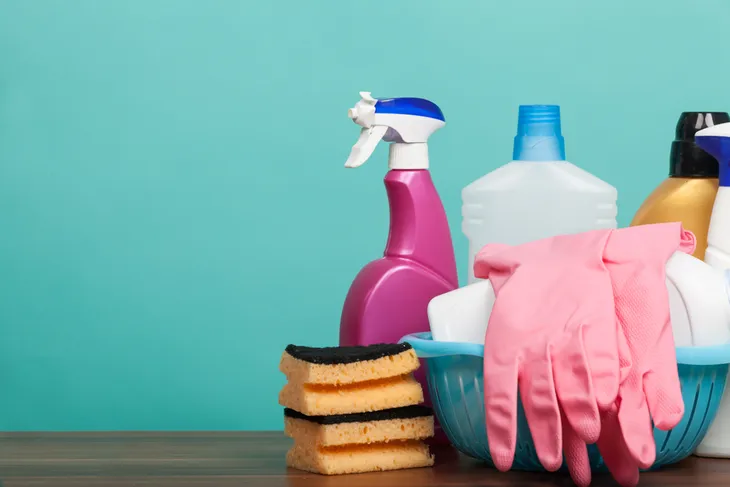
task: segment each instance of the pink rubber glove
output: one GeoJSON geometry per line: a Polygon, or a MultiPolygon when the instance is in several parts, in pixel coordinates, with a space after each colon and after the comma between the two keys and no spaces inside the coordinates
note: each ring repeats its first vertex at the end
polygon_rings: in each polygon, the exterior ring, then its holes
{"type": "Polygon", "coordinates": [[[617,482],[626,487],[638,485],[639,468],[649,468],[655,460],[656,454],[652,424],[662,430],[672,429],[680,422],[684,413],[684,407],[676,360],[676,353],[669,311],[669,300],[665,282],[665,266],[672,254],[678,250],[691,254],[695,248],[695,239],[692,233],[683,229],[680,223],[664,223],[626,228],[612,234],[605,249],[604,260],[612,280],[616,305],[616,315],[628,343],[630,358],[621,361],[630,363],[627,376],[620,385],[618,404],[604,417],[602,434],[597,446],[617,482]]]}
{"type": "Polygon", "coordinates": [[[603,263],[603,252],[611,230],[601,230],[575,235],[554,237],[514,247],[487,244],[475,258],[474,273],[476,277],[490,279],[496,298],[485,336],[484,375],[485,412],[490,452],[497,469],[504,471],[511,469],[516,445],[516,421],[518,388],[539,460],[548,471],[555,471],[562,465],[563,433],[564,429],[575,444],[595,443],[600,433],[600,409],[607,409],[617,400],[619,373],[617,328],[611,280],[603,263]]]}
{"type": "MultiPolygon", "coordinates": [[[[615,478],[626,478],[626,462],[620,459],[630,458],[623,441],[619,427],[614,419],[618,411],[615,402],[607,408],[601,407],[601,433],[598,441],[603,441],[604,449],[599,448],[606,464],[615,478]]],[[[572,479],[578,487],[588,487],[592,479],[591,467],[585,442],[575,433],[567,422],[563,418],[563,448],[566,461],[572,479]]],[[[617,325],[617,351],[620,368],[619,376],[620,384],[624,382],[631,368],[631,353],[620,325],[617,325]]],[[[638,474],[634,462],[627,465],[634,468],[638,474]]]]}
{"type": "MultiPolygon", "coordinates": [[[[616,306],[616,316],[621,329],[619,347],[621,370],[621,382],[617,402],[602,415],[602,427],[598,447],[609,470],[620,485],[627,487],[637,486],[639,479],[639,468],[649,468],[654,462],[656,453],[653,434],[652,419],[657,428],[668,430],[676,426],[683,416],[684,408],[678,374],[673,336],[669,316],[669,302],[665,284],[665,267],[667,261],[676,250],[692,253],[695,247],[694,234],[683,229],[679,223],[667,223],[626,228],[612,232],[604,251],[604,262],[611,276],[616,306]]],[[[577,437],[565,438],[565,457],[571,457],[571,475],[578,486],[590,485],[591,477],[586,448],[577,437]]]]}

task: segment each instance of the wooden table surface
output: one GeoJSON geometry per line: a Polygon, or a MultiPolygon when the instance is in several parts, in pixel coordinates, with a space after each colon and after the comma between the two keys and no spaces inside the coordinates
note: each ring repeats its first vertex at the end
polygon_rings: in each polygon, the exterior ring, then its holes
{"type": "MultiPolygon", "coordinates": [[[[279,432],[263,433],[250,432],[217,433],[116,433],[0,434],[0,487],[42,486],[63,487],[111,486],[216,487],[242,486],[255,487],[438,487],[478,486],[491,487],[573,486],[569,478],[560,474],[499,473],[455,452],[449,448],[435,449],[436,467],[391,472],[338,476],[321,476],[285,468],[284,456],[291,442],[279,432]]],[[[730,460],[691,459],[658,472],[642,474],[640,486],[682,487],[691,486],[730,486],[730,460]]],[[[608,476],[599,476],[594,481],[595,487],[615,485],[608,476]]]]}

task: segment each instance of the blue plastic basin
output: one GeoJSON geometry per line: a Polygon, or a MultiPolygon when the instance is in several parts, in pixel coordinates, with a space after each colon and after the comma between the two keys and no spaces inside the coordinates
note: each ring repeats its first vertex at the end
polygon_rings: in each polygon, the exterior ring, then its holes
{"type": "MultiPolygon", "coordinates": [[[[488,446],[484,408],[483,385],[483,359],[484,347],[478,344],[433,341],[430,333],[419,333],[403,337],[401,341],[410,343],[419,357],[426,361],[428,384],[435,414],[449,439],[456,448],[465,454],[493,465],[488,446]]],[[[677,361],[685,408],[685,413],[680,423],[670,431],[655,430],[654,435],[657,449],[656,460],[652,469],[678,462],[692,454],[707,432],[717,412],[726,383],[730,361],[730,344],[711,347],[677,347],[677,361]]],[[[516,452],[513,469],[529,471],[545,471],[537,457],[527,422],[520,403],[518,406],[518,426],[516,452]]],[[[588,449],[591,466],[594,471],[606,470],[596,445],[589,445],[588,449]]]]}

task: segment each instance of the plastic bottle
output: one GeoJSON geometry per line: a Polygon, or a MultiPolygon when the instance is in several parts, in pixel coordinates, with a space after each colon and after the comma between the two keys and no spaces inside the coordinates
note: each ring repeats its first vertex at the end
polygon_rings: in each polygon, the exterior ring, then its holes
{"type": "Polygon", "coordinates": [[[730,268],[730,127],[730,123],[724,123],[703,129],[696,134],[696,144],[710,154],[718,161],[719,177],[719,186],[713,206],[708,233],[708,244],[705,255],[705,261],[712,266],[723,269],[730,268]]]}
{"type": "MultiPolygon", "coordinates": [[[[380,139],[390,143],[389,170],[384,180],[390,207],[390,228],[384,256],[367,264],[354,279],[344,303],[340,326],[340,346],[366,345],[387,342],[395,343],[406,334],[428,331],[427,305],[432,298],[456,288],[458,283],[454,252],[446,213],[428,170],[429,162],[427,141],[431,134],[445,125],[445,119],[439,107],[430,101],[416,98],[401,98],[376,100],[364,91],[361,101],[349,112],[350,119],[362,127],[361,134],[346,163],[346,167],[358,167],[369,159],[380,139]]],[[[423,362],[415,376],[421,382],[426,398],[426,404],[430,404],[423,362]]],[[[442,438],[437,429],[437,437],[442,438]]]]}
{"type": "MultiPolygon", "coordinates": [[[[671,322],[676,346],[713,346],[730,341],[730,273],[712,267],[700,260],[683,252],[675,252],[666,264],[666,284],[669,297],[671,322]]],[[[431,332],[434,340],[483,344],[489,318],[495,299],[491,283],[486,279],[474,283],[434,298],[429,304],[428,311],[431,332]]],[[[537,307],[541,304],[531,303],[537,307]]]]}
{"type": "Polygon", "coordinates": [[[669,175],[647,198],[637,212],[631,224],[636,225],[680,221],[684,227],[694,233],[697,243],[696,249],[693,255],[700,259],[704,259],[707,242],[707,234],[713,206],[718,187],[718,165],[716,159],[696,145],[694,141],[695,133],[702,129],[718,124],[730,122],[730,116],[724,112],[684,112],[680,116],[676,126],[676,135],[671,147],[669,175]]]}
{"type": "MultiPolygon", "coordinates": [[[[730,269],[730,122],[703,129],[695,135],[696,144],[710,154],[719,162],[719,186],[713,207],[708,233],[708,244],[705,254],[705,262],[715,268],[722,270],[730,269]]],[[[707,434],[695,452],[699,456],[730,458],[730,394],[725,393],[722,397],[718,412],[707,434]]]]}
{"type": "Polygon", "coordinates": [[[477,281],[473,274],[473,264],[476,253],[487,243],[501,243],[514,245],[562,234],[570,234],[604,228],[617,228],[617,192],[614,187],[565,160],[565,150],[561,127],[559,106],[550,105],[519,106],[517,134],[514,140],[513,160],[466,186],[462,192],[462,229],[469,241],[468,283],[477,281]]]}

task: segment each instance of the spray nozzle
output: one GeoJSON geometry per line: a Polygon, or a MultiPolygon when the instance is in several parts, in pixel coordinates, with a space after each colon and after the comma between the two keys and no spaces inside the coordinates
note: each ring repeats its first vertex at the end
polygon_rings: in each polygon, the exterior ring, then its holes
{"type": "Polygon", "coordinates": [[[368,160],[381,140],[401,146],[397,151],[391,147],[389,162],[390,169],[424,169],[428,167],[428,154],[426,144],[429,136],[445,124],[445,119],[439,107],[428,100],[417,98],[398,98],[378,100],[372,97],[370,92],[360,92],[361,100],[352,108],[348,110],[348,117],[363,128],[345,164],[349,168],[360,166],[368,160]]]}
{"type": "Polygon", "coordinates": [[[361,100],[352,108],[348,110],[348,117],[358,124],[365,128],[369,128],[373,125],[375,113],[375,105],[377,101],[371,96],[370,92],[360,92],[361,100]]]}

